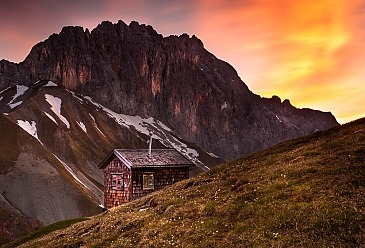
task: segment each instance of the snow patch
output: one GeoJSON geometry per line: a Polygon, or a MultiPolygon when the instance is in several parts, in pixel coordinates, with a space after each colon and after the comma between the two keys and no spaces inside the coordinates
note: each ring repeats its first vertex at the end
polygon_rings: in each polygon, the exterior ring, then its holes
{"type": "Polygon", "coordinates": [[[8,87],[4,89],[5,90],[0,91],[0,95],[1,94],[11,88],[12,87],[8,87]]]}
{"type": "Polygon", "coordinates": [[[51,81],[47,81],[49,82],[45,85],[44,86],[44,87],[57,86],[59,86],[57,84],[51,81]]]}
{"type": "Polygon", "coordinates": [[[35,138],[42,144],[43,143],[39,140],[37,132],[36,123],[35,121],[31,121],[31,122],[21,120],[17,120],[17,125],[21,127],[21,128],[27,132],[32,136],[35,138]]]}
{"type": "Polygon", "coordinates": [[[70,93],[71,95],[72,93],[72,96],[76,98],[80,103],[83,103],[83,99],[80,97],[74,92],[66,89],[66,91],[70,93]]]}
{"type": "Polygon", "coordinates": [[[0,102],[3,98],[3,97],[2,95],[0,98],[0,102]]]}
{"type": "Polygon", "coordinates": [[[55,120],[53,116],[52,116],[46,112],[43,113],[56,124],[58,124],[56,120],[55,120]]]}
{"type": "Polygon", "coordinates": [[[90,116],[95,124],[96,124],[95,119],[95,117],[91,114],[89,113],[90,116]]]}
{"type": "MultiPolygon", "coordinates": [[[[185,143],[181,142],[178,138],[171,134],[173,131],[161,122],[151,117],[147,118],[142,118],[139,116],[132,116],[123,114],[119,114],[111,110],[96,102],[90,97],[84,97],[96,106],[100,108],[104,111],[120,125],[129,128],[134,128],[139,132],[148,136],[151,129],[153,132],[153,138],[157,139],[163,144],[168,147],[172,147],[184,155],[205,171],[210,170],[210,168],[206,166],[198,159],[199,155],[198,151],[192,148],[189,148],[185,143]]],[[[93,119],[95,124],[95,118],[89,114],[93,119]]]]}
{"type": "Polygon", "coordinates": [[[7,105],[12,109],[21,104],[22,102],[22,101],[14,103],[18,97],[19,97],[25,93],[28,89],[28,87],[23,85],[16,85],[16,89],[17,91],[15,95],[14,95],[12,99],[7,105]]]}
{"type": "Polygon", "coordinates": [[[228,106],[227,102],[225,101],[221,106],[221,111],[227,108],[228,106]]]}
{"type": "Polygon", "coordinates": [[[67,127],[69,129],[70,129],[70,125],[68,121],[65,117],[61,115],[61,109],[62,101],[60,98],[52,96],[52,95],[45,94],[45,98],[47,102],[51,105],[51,109],[58,117],[67,127]]]}
{"type": "Polygon", "coordinates": [[[220,158],[218,156],[213,153],[209,152],[207,152],[210,156],[216,158],[220,158]]]}
{"type": "Polygon", "coordinates": [[[57,156],[54,154],[53,154],[70,174],[71,174],[76,181],[86,188],[90,190],[90,188],[80,180],[72,169],[64,162],[57,156]]]}
{"type": "Polygon", "coordinates": [[[89,114],[93,121],[95,128],[105,137],[106,137],[103,132],[99,129],[96,123],[95,117],[93,116],[89,113],[89,114]]]}
{"type": "Polygon", "coordinates": [[[84,123],[80,121],[81,122],[77,122],[77,123],[84,132],[87,133],[87,131],[86,127],[84,123]]]}
{"type": "Polygon", "coordinates": [[[12,109],[22,104],[23,102],[24,101],[20,101],[15,103],[9,104],[7,105],[12,109]]]}
{"type": "Polygon", "coordinates": [[[282,123],[281,119],[276,115],[275,114],[276,117],[279,121],[280,122],[282,123]]]}
{"type": "Polygon", "coordinates": [[[16,85],[17,91],[17,92],[14,96],[12,100],[13,101],[17,99],[15,98],[17,98],[25,93],[28,89],[28,87],[23,85],[16,85]]]}
{"type": "MultiPolygon", "coordinates": [[[[154,118],[150,117],[149,118],[143,119],[143,121],[150,124],[150,125],[154,125],[156,122],[156,120],[154,118]]],[[[166,131],[168,132],[172,132],[172,130],[166,126],[166,125],[161,122],[158,121],[158,123],[160,127],[161,128],[166,131]]]]}

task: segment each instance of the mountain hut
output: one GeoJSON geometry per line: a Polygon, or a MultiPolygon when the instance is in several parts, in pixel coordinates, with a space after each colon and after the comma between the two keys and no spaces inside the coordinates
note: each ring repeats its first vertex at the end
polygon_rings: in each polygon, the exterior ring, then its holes
{"type": "Polygon", "coordinates": [[[104,170],[104,208],[111,208],[144,196],[182,180],[189,178],[189,171],[193,168],[194,164],[174,149],[154,149],[151,153],[151,149],[137,150],[115,149],[99,164],[99,168],[104,170]]]}

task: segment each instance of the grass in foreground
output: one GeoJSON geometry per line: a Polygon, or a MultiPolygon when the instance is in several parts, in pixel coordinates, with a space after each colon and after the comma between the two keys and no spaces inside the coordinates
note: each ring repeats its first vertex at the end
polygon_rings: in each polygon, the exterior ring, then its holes
{"type": "Polygon", "coordinates": [[[41,237],[57,230],[64,229],[68,227],[73,224],[83,221],[84,221],[88,218],[76,218],[78,219],[74,219],[66,220],[49,225],[42,228],[34,232],[16,240],[1,247],[5,248],[18,247],[18,246],[27,242],[41,237]]]}
{"type": "Polygon", "coordinates": [[[359,247],[365,243],[365,118],[343,126],[302,138],[282,143],[270,149],[215,168],[209,172],[178,184],[126,205],[111,209],[107,212],[27,243],[23,247],[203,247],[359,247]]]}

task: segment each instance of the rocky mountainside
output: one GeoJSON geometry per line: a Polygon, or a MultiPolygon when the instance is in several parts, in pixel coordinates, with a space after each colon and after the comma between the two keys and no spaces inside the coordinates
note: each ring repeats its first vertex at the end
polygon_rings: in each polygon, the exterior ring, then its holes
{"type": "Polygon", "coordinates": [[[53,34],[45,41],[35,45],[25,60],[18,65],[4,60],[0,61],[0,89],[16,85],[29,85],[40,79],[48,79],[79,94],[89,96],[97,102],[115,112],[145,118],[152,117],[160,121],[176,132],[178,136],[226,160],[256,151],[288,139],[327,129],[338,124],[332,114],[306,109],[295,109],[288,100],[282,101],[277,97],[266,99],[252,93],[229,64],[220,60],[203,48],[203,43],[196,37],[187,35],[163,37],[151,27],[133,22],[128,26],[121,21],[115,24],[104,22],[91,31],[78,27],[66,27],[58,34],[53,34]]]}
{"type": "Polygon", "coordinates": [[[3,223],[4,227],[0,226],[0,234],[5,233],[0,239],[0,243],[13,238],[18,234],[22,234],[32,228],[26,228],[30,220],[38,228],[40,223],[48,224],[62,220],[99,213],[103,210],[100,205],[103,201],[103,173],[97,166],[113,148],[147,148],[149,130],[153,131],[153,148],[173,147],[196,163],[196,167],[191,171],[192,175],[205,171],[223,161],[207,153],[202,149],[181,139],[171,130],[162,123],[152,118],[144,118],[116,113],[96,102],[92,98],[79,95],[60,86],[50,81],[39,81],[28,86],[22,85],[15,85],[0,92],[0,213],[2,213],[2,221],[16,219],[10,216],[18,216],[19,221],[3,223]]]}

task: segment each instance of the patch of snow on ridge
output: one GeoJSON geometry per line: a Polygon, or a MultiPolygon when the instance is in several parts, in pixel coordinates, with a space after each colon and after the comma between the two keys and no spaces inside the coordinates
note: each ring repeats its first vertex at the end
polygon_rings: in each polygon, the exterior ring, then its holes
{"type": "Polygon", "coordinates": [[[103,132],[99,129],[96,123],[95,117],[91,114],[89,112],[89,114],[92,119],[94,123],[95,128],[105,137],[106,137],[103,132]]]}
{"type": "Polygon", "coordinates": [[[84,132],[87,133],[87,131],[86,127],[84,123],[80,121],[81,122],[77,122],[77,123],[84,132]]]}
{"type": "Polygon", "coordinates": [[[62,101],[60,98],[52,96],[52,95],[45,94],[45,98],[47,102],[51,105],[51,109],[58,117],[67,127],[69,129],[70,129],[70,125],[68,121],[65,117],[61,115],[61,109],[62,101]]]}
{"type": "Polygon", "coordinates": [[[22,101],[14,103],[18,97],[24,94],[29,88],[27,86],[21,85],[16,85],[16,89],[17,91],[15,95],[14,95],[12,99],[7,105],[12,109],[17,106],[21,104],[22,102],[22,101]]]}
{"type": "Polygon", "coordinates": [[[81,185],[90,190],[90,188],[80,180],[71,168],[57,156],[54,154],[53,154],[70,174],[72,175],[75,180],[81,184],[81,185]]]}
{"type": "Polygon", "coordinates": [[[59,86],[57,84],[51,81],[47,81],[49,82],[45,85],[44,86],[44,87],[57,86],[59,86]]]}
{"type": "Polygon", "coordinates": [[[280,122],[282,123],[281,119],[276,115],[275,114],[276,117],[279,121],[280,122]]]}
{"type": "Polygon", "coordinates": [[[3,98],[3,97],[2,95],[0,98],[0,102],[3,98]]]}
{"type": "Polygon", "coordinates": [[[45,115],[55,123],[58,124],[57,121],[52,117],[54,116],[52,116],[46,112],[44,112],[45,115]]]}
{"type": "Polygon", "coordinates": [[[227,108],[228,106],[227,102],[225,101],[221,106],[221,111],[227,108]]]}
{"type": "Polygon", "coordinates": [[[89,113],[90,116],[95,124],[96,124],[95,119],[95,117],[91,114],[89,113]]]}
{"type": "MultiPolygon", "coordinates": [[[[150,125],[154,125],[156,121],[153,117],[148,117],[150,118],[143,119],[143,121],[150,124],[150,125]]],[[[163,123],[158,121],[158,123],[160,127],[161,128],[169,132],[172,132],[172,130],[164,124],[163,123]]]]}
{"type": "Polygon", "coordinates": [[[21,120],[17,120],[17,125],[21,127],[21,128],[27,132],[32,136],[35,137],[42,145],[42,143],[39,139],[37,133],[36,123],[35,121],[31,121],[31,122],[21,120]]]}
{"type": "Polygon", "coordinates": [[[83,103],[83,98],[82,98],[79,96],[74,92],[67,89],[65,90],[68,92],[81,103],[83,103]]]}
{"type": "Polygon", "coordinates": [[[12,87],[8,87],[6,88],[1,91],[0,90],[0,94],[1,94],[11,88],[12,87]]]}
{"type": "Polygon", "coordinates": [[[17,98],[25,93],[28,89],[28,87],[23,85],[16,85],[17,91],[17,92],[14,96],[12,100],[13,101],[17,99],[15,98],[17,98]]]}
{"type": "Polygon", "coordinates": [[[7,105],[12,109],[22,104],[23,102],[24,101],[20,101],[15,103],[9,104],[7,105]]]}
{"type": "Polygon", "coordinates": [[[211,152],[207,152],[210,156],[215,158],[219,158],[217,155],[211,152]]]}
{"type": "Polygon", "coordinates": [[[111,110],[96,102],[90,97],[84,97],[96,106],[102,109],[112,118],[119,124],[129,128],[133,127],[139,132],[148,136],[151,129],[153,132],[153,138],[157,139],[164,145],[168,147],[172,147],[187,157],[203,170],[206,171],[211,169],[204,165],[199,159],[199,153],[194,149],[189,147],[172,134],[172,130],[165,125],[161,122],[151,117],[147,118],[142,118],[139,116],[134,116],[119,114],[111,110]]]}

